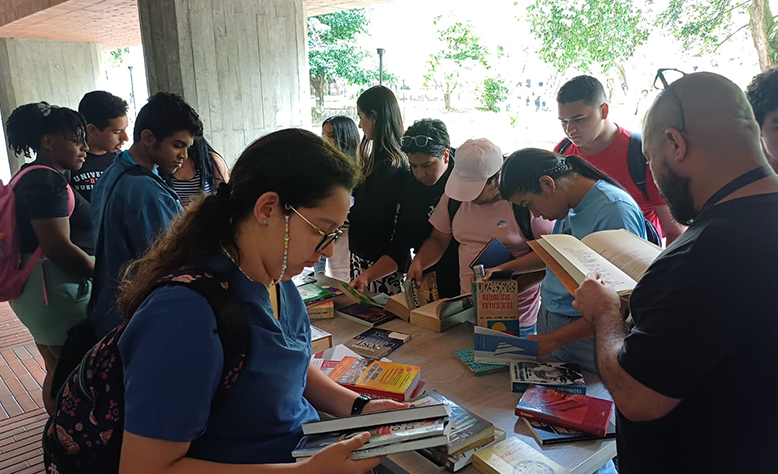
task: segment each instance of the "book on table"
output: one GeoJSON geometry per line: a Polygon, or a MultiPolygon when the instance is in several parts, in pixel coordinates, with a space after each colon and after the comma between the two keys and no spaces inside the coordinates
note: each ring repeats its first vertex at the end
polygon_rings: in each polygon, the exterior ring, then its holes
{"type": "Polygon", "coordinates": [[[509,370],[509,367],[503,364],[487,364],[479,363],[474,360],[474,349],[463,349],[454,351],[455,356],[476,376],[480,376],[509,370]]]}
{"type": "Polygon", "coordinates": [[[337,288],[328,286],[321,286],[315,283],[307,283],[297,287],[298,291],[306,306],[311,306],[335,299],[344,295],[343,291],[337,288]]]}
{"type": "MultiPolygon", "coordinates": [[[[566,443],[578,441],[585,441],[602,439],[604,438],[587,433],[577,431],[526,418],[522,418],[537,442],[541,445],[549,445],[566,443]]],[[[606,432],[605,439],[615,438],[616,430],[615,424],[611,421],[606,432]]]]}
{"type": "Polygon", "coordinates": [[[470,263],[469,267],[471,268],[476,265],[483,265],[485,270],[495,267],[513,260],[516,258],[511,253],[497,238],[492,238],[476,256],[470,263]]]}
{"type": "Polygon", "coordinates": [[[492,446],[502,441],[506,438],[506,433],[495,427],[494,433],[488,437],[481,440],[477,446],[465,448],[465,450],[453,455],[448,456],[444,459],[441,459],[435,455],[431,454],[440,448],[426,449],[420,450],[417,452],[439,467],[444,467],[453,472],[457,472],[471,464],[473,455],[477,452],[492,446]]]}
{"type": "Polygon", "coordinates": [[[524,393],[515,410],[515,414],[520,417],[535,420],[601,437],[605,437],[614,409],[613,401],[535,386],[524,393]]]}
{"type": "Polygon", "coordinates": [[[360,415],[343,417],[303,424],[302,428],[304,436],[293,452],[293,456],[298,458],[311,456],[327,446],[352,437],[363,432],[370,432],[371,438],[365,445],[351,454],[352,459],[361,459],[439,446],[445,446],[448,441],[449,420],[450,410],[445,403],[422,407],[417,407],[360,415]]]}
{"type": "Polygon", "coordinates": [[[390,296],[384,308],[384,312],[392,314],[406,321],[409,321],[411,311],[408,305],[408,302],[404,292],[390,296]]]}
{"type": "Polygon", "coordinates": [[[466,321],[474,318],[476,314],[472,295],[465,294],[456,297],[439,299],[430,303],[410,311],[410,322],[415,325],[437,332],[441,332],[466,321]]]}
{"type": "Polygon", "coordinates": [[[312,354],[318,353],[326,350],[332,347],[332,335],[329,333],[318,328],[314,326],[311,326],[311,342],[312,354]]]}
{"type": "Polygon", "coordinates": [[[520,361],[532,361],[537,360],[538,342],[507,334],[502,332],[480,327],[474,327],[474,361],[478,363],[487,364],[495,364],[510,365],[511,362],[520,361]]]}
{"type": "Polygon", "coordinates": [[[421,368],[417,366],[349,357],[345,357],[328,375],[330,379],[356,392],[375,398],[391,399],[400,402],[404,402],[410,399],[421,379],[421,368]]]}
{"type": "Polygon", "coordinates": [[[344,344],[356,353],[363,357],[371,359],[382,359],[411,339],[411,335],[407,334],[373,327],[363,333],[356,336],[344,344]]]}
{"type": "Polygon", "coordinates": [[[425,273],[420,279],[406,280],[403,284],[404,292],[408,307],[412,309],[420,307],[440,299],[436,272],[425,273]]]}
{"type": "Polygon", "coordinates": [[[519,318],[520,315],[518,301],[519,286],[516,280],[509,279],[505,280],[473,281],[472,291],[477,317],[477,325],[514,335],[520,334],[519,318]]]}
{"type": "Polygon", "coordinates": [[[344,289],[347,295],[348,295],[354,300],[362,306],[374,309],[381,310],[383,309],[383,305],[378,303],[371,298],[344,282],[339,282],[344,289]]]}
{"type": "Polygon", "coordinates": [[[588,274],[595,272],[599,273],[604,281],[613,285],[620,296],[628,296],[651,264],[663,252],[661,248],[623,229],[594,232],[580,240],[573,236],[564,234],[546,235],[528,243],[572,295],[588,274]]]}
{"type": "Polygon", "coordinates": [[[306,307],[309,318],[311,320],[333,319],[335,315],[334,303],[331,299],[323,302],[316,303],[306,307]]]}
{"type": "Polygon", "coordinates": [[[357,323],[372,327],[382,324],[395,318],[395,316],[380,309],[363,305],[359,303],[355,303],[337,310],[339,316],[357,323]]]}
{"type": "Polygon", "coordinates": [[[472,461],[473,465],[481,474],[571,474],[569,471],[519,439],[512,436],[499,443],[475,453],[472,461]]]}
{"type": "Polygon", "coordinates": [[[485,439],[494,434],[494,425],[460,406],[436,391],[433,391],[426,395],[410,402],[415,407],[432,406],[443,403],[450,407],[450,418],[452,426],[449,435],[449,440],[446,447],[434,449],[440,454],[438,458],[443,460],[447,457],[461,452],[472,447],[480,441],[485,439]]]}
{"type": "Polygon", "coordinates": [[[512,391],[518,393],[524,392],[534,385],[539,385],[549,388],[584,395],[586,394],[586,384],[580,366],[574,363],[558,362],[539,362],[526,361],[522,362],[512,362],[510,367],[512,391]]]}

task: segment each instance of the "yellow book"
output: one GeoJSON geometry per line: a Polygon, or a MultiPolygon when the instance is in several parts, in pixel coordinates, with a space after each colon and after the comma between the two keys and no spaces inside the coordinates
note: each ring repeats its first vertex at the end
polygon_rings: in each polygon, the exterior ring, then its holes
{"type": "Polygon", "coordinates": [[[552,474],[571,474],[569,471],[516,437],[511,437],[495,445],[476,452],[473,456],[472,465],[482,474],[533,474],[537,473],[552,474]]]}
{"type": "Polygon", "coordinates": [[[355,358],[356,357],[344,357],[342,361],[329,373],[329,377],[338,383],[359,393],[367,395],[373,398],[391,399],[401,402],[407,401],[420,381],[421,373],[421,368],[417,366],[355,358]]]}

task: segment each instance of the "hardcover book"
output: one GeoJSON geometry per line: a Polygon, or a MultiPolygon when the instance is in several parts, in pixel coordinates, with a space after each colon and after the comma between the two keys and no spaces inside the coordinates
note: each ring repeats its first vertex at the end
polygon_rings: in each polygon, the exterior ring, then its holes
{"type": "Polygon", "coordinates": [[[526,391],[523,395],[515,410],[516,415],[521,417],[539,421],[566,428],[591,434],[600,437],[605,437],[614,408],[612,401],[550,389],[539,386],[534,386],[526,391]]]}
{"type": "MultiPolygon", "coordinates": [[[[602,438],[589,434],[565,428],[534,420],[522,418],[530,430],[533,436],[540,445],[548,445],[565,443],[579,441],[584,441],[602,439],[602,438]]],[[[611,422],[606,433],[605,438],[615,438],[616,430],[615,424],[611,422]]]]}
{"type": "Polygon", "coordinates": [[[410,399],[412,394],[419,383],[421,375],[421,368],[416,366],[349,357],[345,357],[329,375],[330,378],[340,384],[357,392],[375,398],[393,399],[399,402],[404,402],[410,399]]]}
{"type": "Polygon", "coordinates": [[[577,364],[561,362],[513,362],[510,369],[511,375],[511,387],[513,392],[523,393],[533,385],[540,385],[558,390],[585,395],[586,391],[586,385],[581,368],[577,364]]]}

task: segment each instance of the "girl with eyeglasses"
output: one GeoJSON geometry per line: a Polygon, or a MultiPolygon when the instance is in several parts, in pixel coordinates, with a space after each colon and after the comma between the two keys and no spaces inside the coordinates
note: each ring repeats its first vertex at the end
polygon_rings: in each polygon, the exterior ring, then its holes
{"type": "MultiPolygon", "coordinates": [[[[354,191],[354,204],[349,214],[349,248],[351,252],[351,280],[355,279],[379,260],[391,245],[396,219],[400,194],[409,165],[407,157],[401,148],[400,140],[403,134],[403,123],[398,103],[391,90],[383,86],[374,86],[363,93],[357,100],[357,110],[359,117],[359,126],[365,132],[356,157],[365,180],[354,191]]],[[[367,289],[375,293],[384,293],[391,295],[401,292],[403,273],[395,271],[368,284],[367,289]]]]}
{"type": "Polygon", "coordinates": [[[310,325],[304,304],[291,278],[318,260],[321,255],[329,256],[349,208],[350,194],[360,175],[355,162],[311,132],[290,128],[267,135],[249,146],[235,163],[229,183],[222,184],[216,193],[193,204],[145,256],[131,264],[124,275],[118,306],[130,322],[118,342],[124,369],[125,419],[120,471],[124,474],[155,472],[233,472],[242,463],[247,472],[362,473],[376,466],[380,460],[351,461],[348,454],[367,440],[363,436],[334,445],[305,461],[292,465],[291,453],[302,436],[301,425],[318,419],[317,409],[335,415],[385,410],[404,406],[390,401],[368,401],[335,383],[309,362],[311,356],[310,325]],[[186,264],[198,264],[228,278],[229,289],[235,293],[248,320],[250,347],[238,379],[221,406],[212,410],[211,403],[222,373],[223,352],[216,326],[215,313],[204,298],[188,287],[169,286],[153,289],[157,281],[186,264]]]}
{"type": "Polygon", "coordinates": [[[35,152],[35,161],[23,166],[9,184],[14,187],[16,222],[21,244],[22,268],[33,266],[20,294],[10,301],[10,305],[20,320],[32,333],[37,347],[44,360],[47,374],[44,380],[42,397],[47,411],[54,411],[57,387],[52,387],[52,379],[70,329],[85,320],[92,287],[91,279],[94,271],[94,248],[90,204],[78,193],[74,193],[69,184],[69,172],[79,170],[85,161],[87,150],[87,124],[82,115],[73,110],[41,102],[24,105],[14,110],[7,122],[8,144],[15,153],[29,158],[35,152]]]}

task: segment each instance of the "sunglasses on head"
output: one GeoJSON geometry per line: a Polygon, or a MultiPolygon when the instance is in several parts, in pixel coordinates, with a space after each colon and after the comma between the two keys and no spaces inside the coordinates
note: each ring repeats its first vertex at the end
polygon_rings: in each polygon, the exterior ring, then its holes
{"type": "Polygon", "coordinates": [[[667,91],[678,107],[678,131],[684,131],[685,127],[685,123],[683,109],[681,102],[679,98],[671,86],[671,83],[687,74],[675,68],[663,68],[658,70],[655,78],[654,85],[656,89],[667,91]],[[670,77],[671,81],[668,81],[666,75],[670,77]]]}
{"type": "Polygon", "coordinates": [[[406,148],[412,146],[412,144],[419,148],[423,148],[427,147],[430,143],[434,143],[434,141],[431,137],[421,135],[417,136],[403,136],[401,139],[401,146],[406,148]]]}

